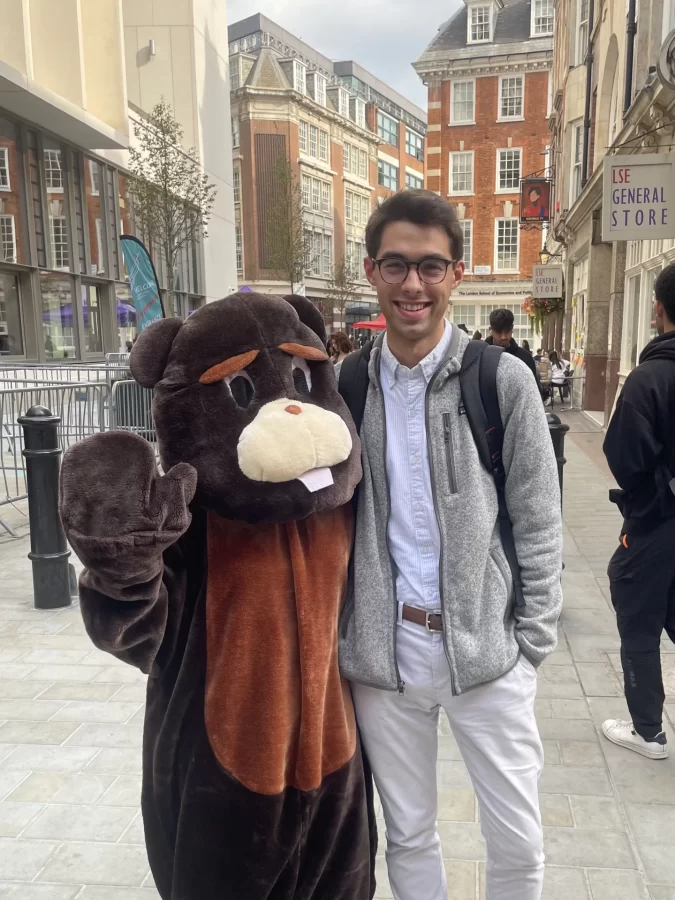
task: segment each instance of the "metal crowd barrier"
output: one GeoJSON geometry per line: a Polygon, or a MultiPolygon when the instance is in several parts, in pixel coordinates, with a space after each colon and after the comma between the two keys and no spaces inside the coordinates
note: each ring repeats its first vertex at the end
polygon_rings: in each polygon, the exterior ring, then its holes
{"type": "Polygon", "coordinates": [[[111,404],[111,429],[129,431],[137,434],[153,443],[157,440],[152,413],[152,399],[153,391],[142,387],[136,382],[132,380],[125,380],[114,383],[112,387],[111,404]]]}
{"type": "MultiPolygon", "coordinates": [[[[0,378],[0,507],[25,499],[25,463],[23,455],[23,432],[17,420],[33,406],[40,405],[49,408],[53,414],[61,418],[58,435],[60,445],[64,451],[72,444],[92,434],[105,430],[110,427],[110,386],[104,382],[96,382],[36,384],[29,385],[5,382],[0,378]]],[[[0,526],[15,536],[10,526],[0,516],[0,526]]]]}

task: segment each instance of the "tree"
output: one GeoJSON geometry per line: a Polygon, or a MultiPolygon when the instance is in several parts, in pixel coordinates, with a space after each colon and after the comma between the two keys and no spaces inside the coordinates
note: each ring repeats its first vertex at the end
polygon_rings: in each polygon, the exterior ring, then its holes
{"type": "Polygon", "coordinates": [[[359,299],[360,293],[358,286],[354,278],[353,268],[348,263],[343,255],[335,266],[332,277],[328,284],[328,291],[326,299],[327,304],[333,313],[337,311],[339,315],[339,320],[343,329],[345,324],[345,313],[348,303],[359,299]]]}
{"type": "Polygon", "coordinates": [[[278,277],[289,283],[291,292],[295,293],[295,288],[303,282],[305,273],[312,271],[312,252],[311,239],[305,231],[303,225],[302,191],[299,178],[293,171],[289,160],[281,155],[275,164],[274,177],[274,202],[267,226],[267,267],[278,277]]]}
{"type": "Polygon", "coordinates": [[[215,200],[216,189],[202,169],[195,148],[183,149],[183,129],[176,120],[169,104],[162,98],[154,107],[147,120],[136,123],[134,129],[138,147],[130,149],[130,189],[136,222],[156,252],[160,253],[166,270],[167,284],[166,313],[174,316],[175,273],[183,250],[195,241],[206,237],[208,220],[215,200]]]}

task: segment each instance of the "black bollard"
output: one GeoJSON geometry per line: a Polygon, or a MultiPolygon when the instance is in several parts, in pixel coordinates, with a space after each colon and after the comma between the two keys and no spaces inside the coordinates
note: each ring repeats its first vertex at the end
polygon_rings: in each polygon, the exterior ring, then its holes
{"type": "Polygon", "coordinates": [[[561,506],[562,504],[563,482],[563,467],[566,463],[566,459],[564,455],[565,434],[569,431],[569,425],[562,423],[559,417],[552,413],[547,413],[546,416],[557,462],[559,482],[561,497],[561,506]]]}
{"type": "Polygon", "coordinates": [[[49,609],[68,607],[71,603],[71,575],[69,563],[70,554],[58,510],[60,458],[62,454],[58,441],[57,429],[61,419],[44,406],[35,406],[17,420],[24,430],[24,446],[23,455],[26,460],[26,481],[29,509],[31,551],[28,555],[32,562],[35,609],[49,609]]]}

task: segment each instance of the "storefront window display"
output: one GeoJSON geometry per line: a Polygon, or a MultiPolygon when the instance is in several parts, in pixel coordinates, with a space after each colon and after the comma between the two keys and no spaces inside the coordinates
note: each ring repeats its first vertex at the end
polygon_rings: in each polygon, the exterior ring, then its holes
{"type": "Polygon", "coordinates": [[[0,357],[9,356],[18,356],[23,355],[24,349],[19,290],[19,278],[11,273],[0,271],[0,357]]]}
{"type": "Polygon", "coordinates": [[[72,282],[70,278],[43,272],[40,275],[40,283],[42,303],[42,328],[46,360],[59,360],[76,358],[77,354],[76,345],[72,282]]]}
{"type": "Polygon", "coordinates": [[[83,284],[81,288],[81,293],[86,345],[85,349],[87,354],[101,354],[103,349],[101,323],[100,290],[98,286],[83,284]]]}

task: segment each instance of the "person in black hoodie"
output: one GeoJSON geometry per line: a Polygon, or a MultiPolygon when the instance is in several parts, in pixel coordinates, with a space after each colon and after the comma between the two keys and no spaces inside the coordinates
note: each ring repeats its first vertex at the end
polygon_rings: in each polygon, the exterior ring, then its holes
{"type": "Polygon", "coordinates": [[[498,309],[491,312],[489,321],[491,334],[486,339],[486,343],[501,346],[506,352],[515,356],[527,365],[538,383],[537,369],[531,352],[519,346],[513,337],[514,319],[513,313],[507,309],[498,309]]]}
{"type": "Polygon", "coordinates": [[[660,653],[661,632],[665,629],[671,640],[675,641],[675,436],[675,263],[662,270],[655,283],[654,314],[659,335],[646,346],[640,357],[639,366],[628,376],[607,431],[603,449],[620,490],[610,492],[610,499],[618,505],[624,518],[619,546],[609,565],[611,599],[617,615],[626,698],[632,722],[610,719],[603,723],[603,732],[608,739],[652,759],[665,759],[668,755],[666,736],[662,726],[664,695],[660,653]]]}

